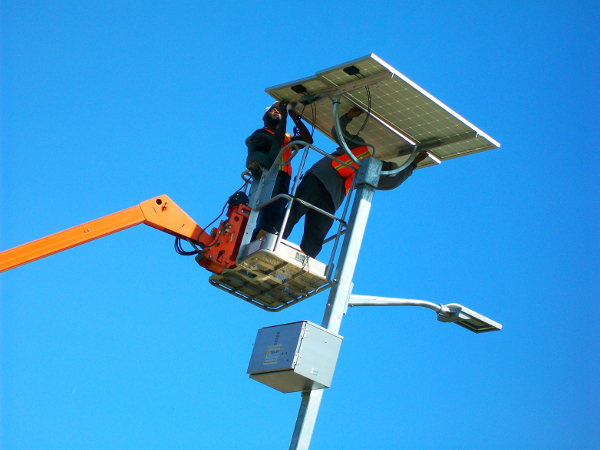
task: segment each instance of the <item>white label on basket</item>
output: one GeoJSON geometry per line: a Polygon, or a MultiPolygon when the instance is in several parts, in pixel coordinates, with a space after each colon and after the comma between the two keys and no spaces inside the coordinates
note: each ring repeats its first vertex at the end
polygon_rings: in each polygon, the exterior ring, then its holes
{"type": "Polygon", "coordinates": [[[293,249],[289,257],[291,257],[297,261],[304,264],[308,259],[308,256],[302,254],[294,250],[293,249]]]}
{"type": "Polygon", "coordinates": [[[276,346],[272,347],[268,347],[267,350],[265,357],[264,364],[275,363],[277,362],[279,357],[281,353],[281,346],[276,346]]]}

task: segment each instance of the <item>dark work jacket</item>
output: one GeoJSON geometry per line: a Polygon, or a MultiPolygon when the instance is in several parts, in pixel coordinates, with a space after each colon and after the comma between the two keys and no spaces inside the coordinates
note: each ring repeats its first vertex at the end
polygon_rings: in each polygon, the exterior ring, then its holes
{"type": "Polygon", "coordinates": [[[257,130],[250,136],[246,139],[246,143],[248,150],[248,154],[246,162],[246,166],[249,170],[260,172],[261,167],[269,169],[277,157],[281,149],[281,146],[272,135],[262,128],[257,130]]]}
{"type": "MultiPolygon", "coordinates": [[[[344,200],[346,194],[345,185],[345,178],[340,175],[338,171],[334,169],[330,158],[324,157],[312,166],[305,174],[311,173],[319,179],[331,196],[336,211],[344,200]]],[[[390,190],[396,188],[412,175],[415,165],[411,164],[407,168],[400,172],[395,176],[381,176],[377,189],[382,190],[390,190]]],[[[366,144],[362,138],[357,137],[352,140],[346,129],[347,125],[351,120],[346,119],[345,115],[340,116],[340,124],[344,137],[349,140],[349,149],[366,144]]],[[[330,155],[340,156],[346,153],[341,147],[330,155]]],[[[339,142],[334,128],[331,135],[339,142]]],[[[394,163],[392,163],[393,168],[399,167],[394,163]]]]}

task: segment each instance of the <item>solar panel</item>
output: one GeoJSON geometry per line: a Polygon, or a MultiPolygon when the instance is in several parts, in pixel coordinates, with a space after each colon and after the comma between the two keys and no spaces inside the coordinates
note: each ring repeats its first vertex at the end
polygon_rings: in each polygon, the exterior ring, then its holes
{"type": "MultiPolygon", "coordinates": [[[[299,102],[294,109],[300,113],[304,107],[303,118],[332,140],[331,130],[333,126],[333,103],[327,95],[342,95],[339,110],[340,115],[355,105],[367,111],[370,105],[371,115],[360,135],[367,143],[375,146],[375,157],[382,160],[390,160],[400,164],[407,159],[413,145],[417,144],[425,148],[441,161],[500,147],[498,143],[375,55],[371,55],[321,71],[310,77],[266,89],[267,93],[276,99],[291,102],[298,102],[310,99],[314,101],[306,106],[299,102]]],[[[346,129],[356,135],[367,116],[363,114],[351,122],[346,129]]],[[[433,165],[433,161],[426,159],[420,166],[433,165]]]]}

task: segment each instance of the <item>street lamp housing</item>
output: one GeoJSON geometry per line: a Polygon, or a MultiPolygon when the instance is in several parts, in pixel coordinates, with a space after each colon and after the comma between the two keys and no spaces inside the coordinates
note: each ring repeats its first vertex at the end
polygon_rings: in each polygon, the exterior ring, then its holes
{"type": "Polygon", "coordinates": [[[502,329],[502,325],[465,307],[458,304],[449,304],[444,306],[443,310],[438,312],[438,321],[454,323],[476,333],[480,333],[492,331],[498,331],[502,329]]]}

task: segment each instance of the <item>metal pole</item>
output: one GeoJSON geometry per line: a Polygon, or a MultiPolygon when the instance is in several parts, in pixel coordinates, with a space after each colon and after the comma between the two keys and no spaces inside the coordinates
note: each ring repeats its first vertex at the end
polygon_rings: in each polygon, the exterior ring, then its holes
{"type": "Polygon", "coordinates": [[[302,392],[302,400],[294,432],[290,446],[290,450],[295,449],[309,449],[310,444],[323,393],[323,389],[316,390],[302,392]]]}
{"type": "MultiPolygon", "coordinates": [[[[352,279],[355,270],[362,241],[364,235],[373,197],[380,175],[382,163],[374,158],[369,158],[362,161],[361,167],[356,176],[356,184],[357,190],[353,204],[352,210],[333,281],[324,316],[322,326],[333,332],[338,334],[353,286],[352,279]]],[[[290,450],[308,450],[323,394],[323,389],[302,392],[302,401],[290,447],[290,450]]]]}

